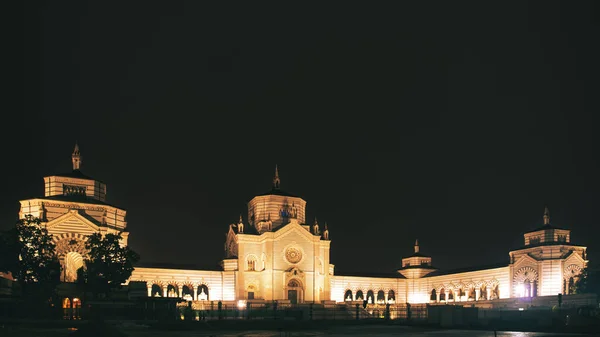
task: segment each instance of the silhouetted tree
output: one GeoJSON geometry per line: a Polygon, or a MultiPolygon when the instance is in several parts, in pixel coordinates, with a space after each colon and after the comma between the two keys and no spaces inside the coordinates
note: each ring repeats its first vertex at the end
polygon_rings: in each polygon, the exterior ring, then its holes
{"type": "Polygon", "coordinates": [[[580,294],[585,293],[593,293],[597,294],[600,301],[600,271],[598,267],[594,264],[587,263],[589,264],[584,268],[579,276],[575,282],[574,287],[574,293],[580,294]]]}
{"type": "Polygon", "coordinates": [[[55,288],[60,282],[61,267],[55,251],[55,245],[52,239],[52,235],[43,226],[40,219],[28,214],[22,219],[18,220],[14,228],[3,232],[0,236],[0,271],[10,272],[21,287],[24,296],[47,301],[54,293],[55,288]]]}
{"type": "Polygon", "coordinates": [[[112,290],[120,288],[122,284],[128,280],[134,269],[133,264],[139,260],[139,255],[128,247],[120,245],[122,238],[120,234],[104,234],[96,233],[88,236],[85,245],[89,252],[88,257],[85,261],[86,266],[85,270],[80,271],[85,283],[89,286],[95,297],[101,294],[109,294],[112,290]]]}

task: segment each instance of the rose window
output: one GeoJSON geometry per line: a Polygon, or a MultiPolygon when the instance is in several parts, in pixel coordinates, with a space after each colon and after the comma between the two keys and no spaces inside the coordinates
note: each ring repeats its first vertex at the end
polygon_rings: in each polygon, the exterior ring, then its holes
{"type": "Polygon", "coordinates": [[[288,248],[285,253],[285,258],[286,256],[287,261],[293,264],[300,262],[300,261],[302,258],[302,253],[299,249],[295,248],[291,247],[293,248],[288,248]]]}

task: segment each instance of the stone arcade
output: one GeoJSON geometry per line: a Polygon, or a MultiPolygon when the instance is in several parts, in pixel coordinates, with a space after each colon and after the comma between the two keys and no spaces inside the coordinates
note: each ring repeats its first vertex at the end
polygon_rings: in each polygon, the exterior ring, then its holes
{"type": "MultiPolygon", "coordinates": [[[[587,262],[586,247],[572,244],[570,230],[556,227],[551,224],[548,209],[543,213],[543,226],[524,234],[523,246],[509,253],[509,263],[481,269],[474,269],[455,273],[436,270],[432,264],[432,258],[422,253],[417,240],[414,246],[414,254],[402,259],[402,268],[385,276],[337,276],[330,260],[330,237],[327,224],[307,224],[305,215],[306,201],[281,189],[281,182],[276,168],[271,191],[255,196],[248,204],[247,223],[240,216],[239,223],[229,225],[225,243],[226,258],[222,261],[220,270],[200,270],[136,267],[129,281],[146,281],[148,296],[177,297],[197,301],[220,301],[233,304],[242,301],[294,303],[313,302],[317,303],[366,301],[370,304],[405,303],[473,302],[563,294],[569,294],[577,277],[587,262]]],[[[81,173],[82,158],[77,145],[72,155],[73,172],[45,177],[45,196],[21,201],[20,218],[28,214],[41,218],[56,242],[58,254],[63,268],[62,281],[71,282],[76,281],[76,270],[81,267],[86,253],[83,243],[85,236],[94,233],[123,233],[123,245],[127,244],[128,234],[125,210],[106,203],[106,184],[81,173]]]]}

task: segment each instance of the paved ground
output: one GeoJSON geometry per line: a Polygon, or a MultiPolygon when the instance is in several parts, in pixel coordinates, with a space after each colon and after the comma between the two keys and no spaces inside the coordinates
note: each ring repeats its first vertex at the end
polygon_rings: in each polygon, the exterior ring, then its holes
{"type": "MultiPolygon", "coordinates": [[[[555,337],[578,336],[598,336],[598,334],[574,334],[556,333],[499,331],[495,333],[491,331],[471,330],[452,330],[399,326],[339,326],[324,330],[304,331],[290,331],[286,332],[273,330],[239,331],[204,331],[200,330],[190,331],[164,331],[152,330],[143,327],[125,326],[118,329],[130,337],[165,337],[169,336],[178,337],[210,336],[221,337],[299,337],[317,336],[332,337],[365,336],[379,337],[388,336],[400,336],[411,337],[415,336],[426,337],[487,337],[555,337]]],[[[0,328],[0,337],[67,337],[75,333],[75,330],[63,329],[36,329],[24,327],[0,328]]],[[[93,334],[89,336],[97,336],[93,334]]]]}

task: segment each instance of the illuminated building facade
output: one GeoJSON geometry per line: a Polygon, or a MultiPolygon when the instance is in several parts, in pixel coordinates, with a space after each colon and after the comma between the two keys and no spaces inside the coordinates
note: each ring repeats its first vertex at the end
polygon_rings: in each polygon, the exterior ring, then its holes
{"type": "MultiPolygon", "coordinates": [[[[306,203],[301,197],[282,191],[277,167],[271,191],[255,196],[248,204],[247,223],[240,217],[238,223],[229,225],[224,246],[225,256],[220,270],[196,270],[192,269],[136,267],[129,281],[146,281],[148,296],[177,297],[197,301],[222,301],[226,303],[277,301],[283,303],[356,303],[365,301],[374,306],[389,303],[456,303],[465,302],[490,303],[500,299],[522,298],[571,293],[575,280],[587,263],[586,248],[571,243],[570,230],[551,225],[548,209],[543,214],[543,226],[525,234],[522,248],[509,252],[509,263],[477,269],[449,272],[440,271],[433,267],[432,258],[422,253],[418,241],[414,244],[414,254],[402,259],[402,268],[387,274],[362,276],[336,275],[330,260],[330,238],[327,223],[322,226],[315,220],[313,224],[307,224],[305,215],[306,203]]],[[[73,172],[45,177],[45,197],[21,201],[20,217],[30,214],[40,218],[56,241],[65,282],[74,282],[86,252],[83,243],[85,236],[97,232],[123,234],[123,244],[127,245],[125,210],[106,203],[106,185],[81,173],[81,155],[77,146],[72,154],[73,172]]]]}

